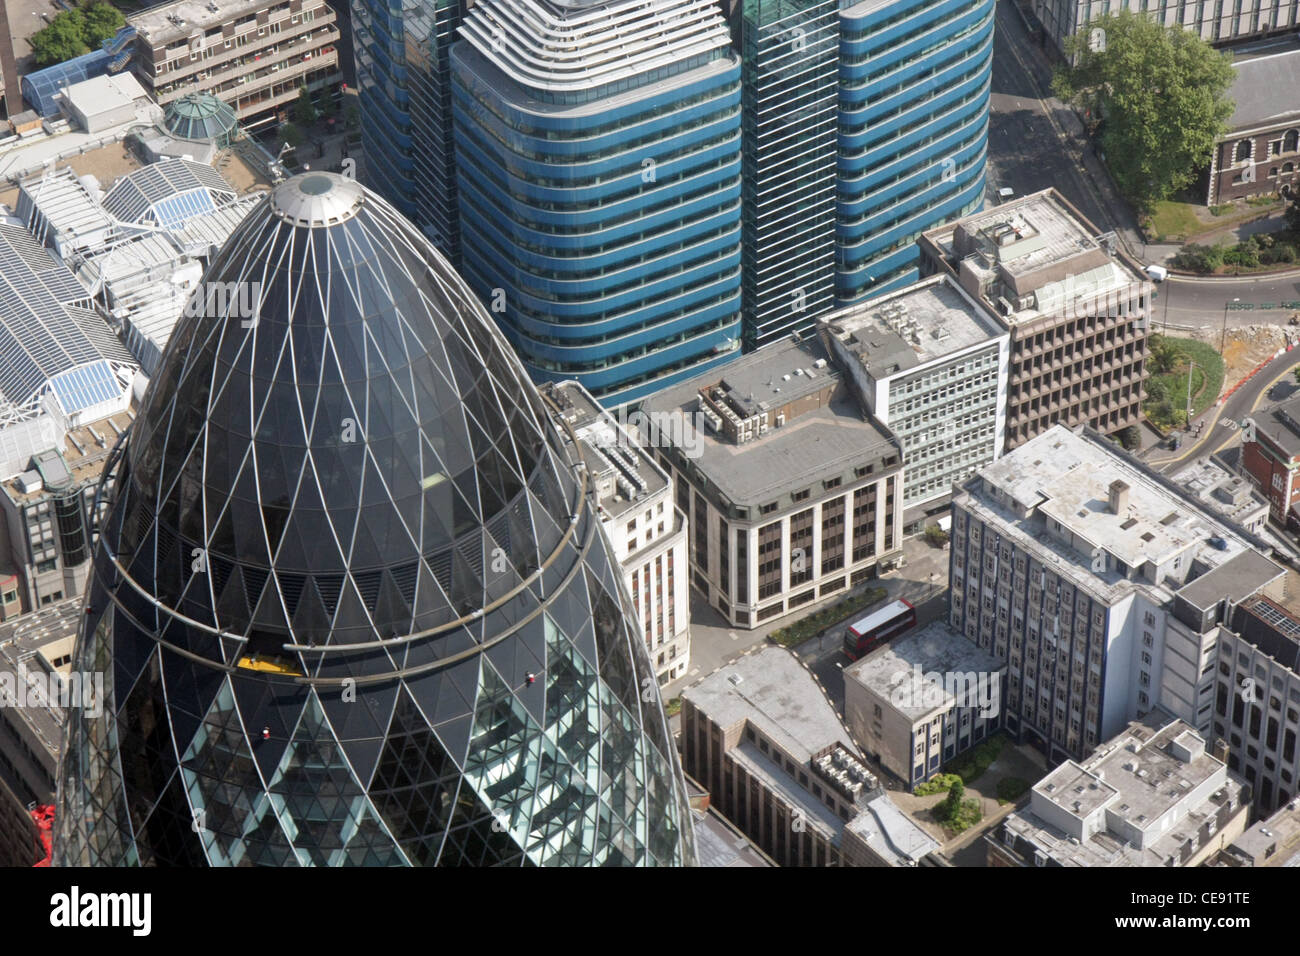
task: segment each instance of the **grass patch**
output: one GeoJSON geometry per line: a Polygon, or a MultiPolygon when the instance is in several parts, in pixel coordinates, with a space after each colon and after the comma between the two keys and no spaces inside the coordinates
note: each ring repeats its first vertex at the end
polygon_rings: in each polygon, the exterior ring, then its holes
{"type": "Polygon", "coordinates": [[[956,759],[945,767],[947,773],[959,776],[965,784],[969,785],[979,778],[998,757],[1007,739],[1001,733],[989,738],[956,759]]]}
{"type": "Polygon", "coordinates": [[[1029,782],[1021,778],[1015,777],[1006,777],[999,781],[996,788],[996,792],[1000,803],[1014,802],[1020,798],[1031,786],[1029,782]]]}
{"type": "Polygon", "coordinates": [[[664,705],[666,717],[671,718],[677,716],[680,712],[682,708],[682,698],[679,696],[667,700],[664,705]]]}
{"type": "Polygon", "coordinates": [[[1153,241],[1158,242],[1177,239],[1184,239],[1201,231],[1205,228],[1195,213],[1195,204],[1165,200],[1156,203],[1146,221],[1145,226],[1153,241]]]}
{"type": "Polygon", "coordinates": [[[929,796],[948,791],[954,783],[961,779],[955,774],[947,774],[941,773],[917,786],[913,792],[916,797],[929,796]]]}
{"type": "Polygon", "coordinates": [[[1151,337],[1151,375],[1146,385],[1148,398],[1143,407],[1147,419],[1163,430],[1187,425],[1186,404],[1190,375],[1192,399],[1192,415],[1193,419],[1216,401],[1223,384],[1225,369],[1223,358],[1211,345],[1191,339],[1155,335],[1151,337]]]}
{"type": "Polygon", "coordinates": [[[768,637],[772,642],[784,647],[791,648],[822,632],[832,625],[860,610],[883,600],[886,595],[885,588],[873,587],[814,612],[786,626],[772,631],[768,637]]]}

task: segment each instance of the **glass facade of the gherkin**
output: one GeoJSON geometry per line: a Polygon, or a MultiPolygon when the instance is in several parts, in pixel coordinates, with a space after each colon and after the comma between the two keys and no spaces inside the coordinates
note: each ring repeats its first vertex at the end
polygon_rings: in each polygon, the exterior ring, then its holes
{"type": "Polygon", "coordinates": [[[578,462],[572,460],[533,386],[475,298],[420,234],[374,194],[338,175],[312,172],[281,183],[229,239],[206,275],[207,307],[181,319],[134,425],[106,468],[114,475],[74,668],[105,674],[105,706],[72,712],[59,784],[56,865],[641,865],[694,863],[684,785],[650,666],[578,462]]]}

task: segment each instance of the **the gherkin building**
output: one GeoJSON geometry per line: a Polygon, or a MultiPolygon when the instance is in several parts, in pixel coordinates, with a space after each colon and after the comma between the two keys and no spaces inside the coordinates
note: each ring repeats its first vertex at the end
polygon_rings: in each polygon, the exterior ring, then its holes
{"type": "Polygon", "coordinates": [[[74,669],[105,674],[106,702],[72,713],[59,785],[55,863],[67,865],[684,865],[694,861],[684,787],[652,671],[586,486],[586,473],[489,317],[437,252],[400,215],[352,180],[313,171],[279,184],[233,234],[204,277],[203,308],[187,308],[130,432],[113,452],[108,498],[74,669]]]}

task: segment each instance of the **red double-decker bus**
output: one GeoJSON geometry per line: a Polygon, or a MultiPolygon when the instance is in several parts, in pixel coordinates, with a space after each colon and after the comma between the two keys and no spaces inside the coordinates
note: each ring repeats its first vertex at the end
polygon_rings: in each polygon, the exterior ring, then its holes
{"type": "Polygon", "coordinates": [[[844,652],[851,660],[855,660],[914,626],[916,622],[916,613],[914,607],[907,600],[899,599],[848,625],[843,638],[844,652]]]}

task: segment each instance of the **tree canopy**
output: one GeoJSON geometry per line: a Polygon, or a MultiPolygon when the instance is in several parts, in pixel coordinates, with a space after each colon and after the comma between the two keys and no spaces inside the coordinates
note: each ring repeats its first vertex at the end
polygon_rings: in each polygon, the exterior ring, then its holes
{"type": "Polygon", "coordinates": [[[127,22],[123,14],[105,0],[92,0],[78,9],[66,10],[56,15],[47,26],[32,36],[29,40],[37,66],[46,66],[66,61],[98,48],[127,22]]]}
{"type": "Polygon", "coordinates": [[[1216,51],[1195,34],[1180,27],[1166,28],[1147,16],[1125,10],[1094,21],[1064,44],[1067,61],[1075,65],[1059,68],[1052,84],[1055,95],[1085,108],[1101,119],[1100,142],[1115,182],[1128,199],[1144,209],[1186,187],[1209,160],[1216,138],[1223,134],[1235,107],[1227,94],[1235,77],[1231,55],[1216,51]]]}

